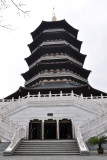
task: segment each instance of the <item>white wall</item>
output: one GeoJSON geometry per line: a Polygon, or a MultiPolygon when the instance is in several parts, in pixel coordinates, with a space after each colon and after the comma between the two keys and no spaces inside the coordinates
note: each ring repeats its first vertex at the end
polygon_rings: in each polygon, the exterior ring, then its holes
{"type": "Polygon", "coordinates": [[[30,106],[13,114],[9,116],[9,119],[13,121],[13,122],[17,122],[19,126],[20,125],[23,125],[26,130],[26,136],[28,136],[28,134],[29,124],[30,120],[36,119],[43,120],[52,119],[59,120],[65,118],[71,119],[71,120],[73,124],[78,123],[80,124],[85,121],[89,118],[89,119],[93,119],[95,116],[95,114],[88,112],[84,110],[78,108],[74,106],[60,106],[62,105],[56,106],[51,106],[53,107],[49,106],[47,108],[44,102],[44,106],[40,107],[42,106],[30,106]],[[49,113],[53,113],[53,116],[48,116],[47,114],[49,113]]]}

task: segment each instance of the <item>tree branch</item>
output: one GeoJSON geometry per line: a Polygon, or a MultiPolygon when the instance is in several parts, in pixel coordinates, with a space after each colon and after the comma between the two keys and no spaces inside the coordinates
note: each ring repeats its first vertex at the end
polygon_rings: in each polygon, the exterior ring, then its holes
{"type": "Polygon", "coordinates": [[[31,11],[25,11],[21,9],[22,8],[18,6],[22,6],[22,4],[18,5],[12,0],[11,1],[13,4],[18,10],[19,11],[23,12],[21,13],[27,14],[29,12],[31,11]]]}
{"type": "MultiPolygon", "coordinates": [[[[11,6],[14,6],[17,10],[17,14],[19,14],[20,16],[21,13],[25,15],[24,16],[29,14],[27,13],[31,11],[22,10],[24,9],[22,7],[26,4],[22,4],[22,3],[18,1],[18,5],[15,1],[16,0],[9,0],[11,1],[4,0],[0,0],[0,11],[7,9],[10,7],[11,10],[11,6]]],[[[4,25],[1,19],[0,21],[0,27],[2,27],[6,29],[15,30],[10,28],[12,27],[9,25],[4,25]]],[[[4,16],[0,15],[0,18],[4,16]]]]}
{"type": "Polygon", "coordinates": [[[10,30],[15,30],[10,27],[8,26],[10,25],[1,25],[0,23],[0,27],[10,30]]]}

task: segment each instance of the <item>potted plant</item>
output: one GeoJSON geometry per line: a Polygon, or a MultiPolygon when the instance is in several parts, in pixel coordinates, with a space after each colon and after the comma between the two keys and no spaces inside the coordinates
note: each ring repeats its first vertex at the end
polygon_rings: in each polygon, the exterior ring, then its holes
{"type": "Polygon", "coordinates": [[[104,149],[102,148],[102,144],[106,143],[107,141],[107,137],[105,136],[100,136],[102,137],[93,136],[95,137],[91,137],[88,141],[89,145],[94,145],[92,146],[97,145],[98,145],[98,146],[97,150],[99,154],[103,154],[104,153],[104,149]]]}

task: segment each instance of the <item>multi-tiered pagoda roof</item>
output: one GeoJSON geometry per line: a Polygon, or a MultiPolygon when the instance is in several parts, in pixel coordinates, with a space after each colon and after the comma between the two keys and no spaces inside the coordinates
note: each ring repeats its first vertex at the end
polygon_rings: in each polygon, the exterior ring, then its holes
{"type": "Polygon", "coordinates": [[[77,39],[78,31],[78,30],[69,25],[65,20],[60,20],[62,21],[56,21],[48,22],[42,21],[38,28],[31,33],[33,40],[28,46],[30,50],[31,54],[29,57],[25,58],[29,68],[29,70],[22,74],[22,75],[25,80],[25,87],[20,87],[16,92],[6,98],[10,98],[13,97],[18,98],[18,96],[25,96],[29,91],[31,95],[32,94],[36,94],[39,92],[46,94],[50,91],[53,93],[58,93],[61,91],[65,93],[70,93],[73,89],[74,93],[75,93],[80,95],[81,93],[85,96],[90,96],[91,94],[95,96],[100,96],[101,94],[106,95],[106,93],[100,91],[95,89],[90,86],[88,81],[88,77],[91,71],[84,68],[83,67],[83,66],[86,56],[80,52],[82,42],[77,39]]]}

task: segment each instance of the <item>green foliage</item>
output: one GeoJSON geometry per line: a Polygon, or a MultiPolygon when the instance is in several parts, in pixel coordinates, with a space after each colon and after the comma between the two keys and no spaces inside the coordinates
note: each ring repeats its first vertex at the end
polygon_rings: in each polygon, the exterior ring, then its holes
{"type": "Polygon", "coordinates": [[[100,136],[102,137],[93,136],[95,137],[91,137],[88,141],[89,144],[95,146],[93,145],[98,145],[100,149],[101,147],[101,145],[107,142],[107,137],[105,136],[100,136]]]}

